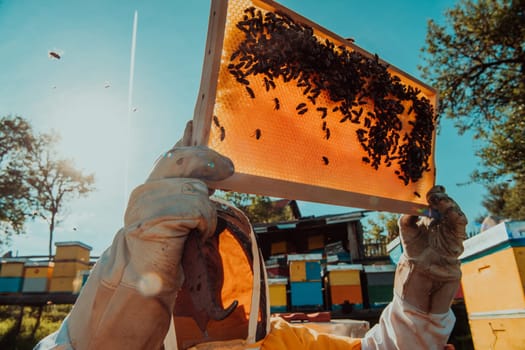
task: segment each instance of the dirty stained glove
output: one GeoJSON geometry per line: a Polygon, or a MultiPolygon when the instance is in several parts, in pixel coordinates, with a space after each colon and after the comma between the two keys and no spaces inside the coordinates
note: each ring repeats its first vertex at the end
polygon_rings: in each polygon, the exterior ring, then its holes
{"type": "Polygon", "coordinates": [[[192,122],[188,122],[183,139],[158,159],[146,182],[135,189],[130,197],[124,220],[124,228],[117,233],[111,247],[105,251],[97,263],[66,321],[67,333],[66,345],[76,350],[87,349],[160,349],[168,329],[177,293],[184,280],[183,272],[180,264],[185,241],[191,231],[197,229],[204,238],[214,234],[217,219],[215,208],[209,200],[210,191],[203,180],[221,181],[234,173],[233,163],[227,158],[206,147],[191,147],[192,122]]]}
{"type": "Polygon", "coordinates": [[[398,264],[394,287],[396,294],[411,305],[424,312],[437,314],[447,312],[458,289],[461,276],[459,257],[463,250],[463,241],[466,236],[467,219],[455,201],[446,194],[444,186],[434,186],[427,194],[427,200],[431,211],[436,211],[435,217],[421,217],[406,215],[401,216],[399,220],[400,235],[404,253],[398,264]]]}

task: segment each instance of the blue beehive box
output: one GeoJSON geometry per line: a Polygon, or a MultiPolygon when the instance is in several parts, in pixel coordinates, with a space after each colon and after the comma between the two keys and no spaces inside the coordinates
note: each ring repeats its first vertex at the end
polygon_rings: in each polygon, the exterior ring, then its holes
{"type": "Polygon", "coordinates": [[[308,307],[319,308],[323,306],[323,302],[322,281],[308,281],[304,282],[290,282],[291,299],[291,303],[292,307],[308,307]]]}
{"type": "Polygon", "coordinates": [[[396,266],[403,252],[402,243],[401,245],[400,237],[398,236],[393,240],[389,243],[387,245],[387,251],[389,255],[391,262],[396,266]]]}
{"type": "Polygon", "coordinates": [[[23,277],[0,277],[0,293],[17,293],[21,291],[23,281],[23,277]]]}

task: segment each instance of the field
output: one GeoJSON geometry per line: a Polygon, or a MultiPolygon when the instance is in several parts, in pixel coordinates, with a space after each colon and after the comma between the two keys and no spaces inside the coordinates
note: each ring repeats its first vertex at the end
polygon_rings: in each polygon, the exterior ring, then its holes
{"type": "Polygon", "coordinates": [[[49,305],[41,307],[37,307],[12,305],[13,306],[0,306],[0,349],[5,350],[30,350],[37,344],[39,340],[58,329],[62,321],[73,306],[69,305],[49,305]],[[40,322],[37,321],[41,312],[40,322]],[[20,321],[21,312],[23,313],[20,321]]]}

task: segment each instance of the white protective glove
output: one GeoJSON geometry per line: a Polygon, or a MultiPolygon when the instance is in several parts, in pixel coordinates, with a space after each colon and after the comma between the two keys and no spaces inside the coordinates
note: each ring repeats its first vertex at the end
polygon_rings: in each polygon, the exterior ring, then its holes
{"type": "Polygon", "coordinates": [[[188,122],[183,139],[158,159],[147,181],[132,192],[124,218],[124,228],[117,233],[110,248],[104,252],[93,269],[71,312],[58,332],[43,341],[37,349],[73,349],[77,350],[92,349],[161,349],[166,334],[168,330],[177,293],[184,279],[180,262],[185,242],[190,232],[196,229],[206,238],[214,233],[217,222],[215,207],[208,198],[211,192],[202,180],[222,180],[232,175],[234,170],[233,163],[227,158],[207,148],[190,146],[192,123],[188,122]]]}
{"type": "Polygon", "coordinates": [[[384,310],[377,325],[372,328],[363,339],[362,350],[390,350],[413,349],[444,350],[455,322],[455,317],[450,308],[453,299],[459,287],[461,277],[460,262],[458,258],[463,251],[463,241],[466,236],[467,219],[457,204],[446,194],[443,186],[435,186],[426,194],[430,209],[434,213],[433,218],[404,215],[399,218],[400,235],[404,253],[398,262],[394,284],[394,299],[384,310]]]}

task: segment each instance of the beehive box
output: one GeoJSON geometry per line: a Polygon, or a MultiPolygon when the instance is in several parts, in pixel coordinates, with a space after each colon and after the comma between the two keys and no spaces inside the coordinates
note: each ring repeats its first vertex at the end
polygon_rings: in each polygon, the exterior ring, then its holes
{"type": "Polygon", "coordinates": [[[49,292],[59,292],[78,293],[82,285],[82,279],[78,276],[74,276],[72,277],[52,277],[50,281],[49,292]]]}
{"type": "Polygon", "coordinates": [[[17,293],[21,291],[23,279],[22,277],[0,277],[0,293],[17,293]]]}
{"type": "Polygon", "coordinates": [[[269,278],[268,281],[269,288],[270,308],[270,312],[273,313],[286,312],[288,307],[287,296],[287,288],[288,280],[285,278],[269,278]]]}
{"type": "Polygon", "coordinates": [[[81,242],[75,241],[68,241],[66,242],[56,242],[55,244],[56,248],[55,261],[64,260],[78,260],[89,264],[90,256],[90,252],[93,248],[81,242]]]}
{"type": "Polygon", "coordinates": [[[291,304],[292,308],[307,308],[320,309],[324,306],[323,296],[322,281],[307,281],[305,282],[290,282],[290,296],[291,304]]]}
{"type": "Polygon", "coordinates": [[[42,293],[47,292],[51,277],[53,273],[54,263],[46,261],[44,262],[38,262],[30,261],[25,263],[24,272],[24,278],[22,288],[22,292],[27,293],[42,293]]]}
{"type": "Polygon", "coordinates": [[[322,254],[292,254],[288,255],[289,277],[291,282],[319,281],[321,280],[321,264],[322,254]]]}
{"type": "Polygon", "coordinates": [[[363,299],[361,281],[361,273],[363,266],[359,264],[339,264],[337,265],[327,265],[326,269],[328,277],[331,306],[331,310],[341,310],[346,303],[351,304],[354,309],[363,309],[363,299]]]}
{"type": "Polygon", "coordinates": [[[390,258],[391,262],[395,265],[398,263],[400,258],[403,253],[402,243],[401,245],[400,237],[399,236],[397,237],[387,244],[387,252],[390,258]]]}
{"type": "Polygon", "coordinates": [[[525,221],[518,222],[507,222],[501,223],[469,239],[464,242],[464,252],[461,256],[462,284],[464,298],[468,313],[491,312],[502,312],[506,310],[525,310],[525,295],[524,291],[525,279],[525,221]]]}
{"type": "Polygon", "coordinates": [[[525,309],[506,312],[482,313],[469,314],[469,323],[473,344],[475,349],[494,349],[517,350],[525,349],[525,338],[523,334],[525,327],[525,309]]]}
{"type": "Polygon", "coordinates": [[[24,273],[24,266],[27,259],[15,258],[3,258],[0,274],[1,277],[23,277],[24,273]]]}
{"type": "Polygon", "coordinates": [[[393,265],[372,265],[363,267],[365,272],[367,282],[366,287],[367,288],[368,300],[370,308],[380,308],[386,306],[393,298],[393,287],[396,267],[393,265]]]}
{"type": "Polygon", "coordinates": [[[426,204],[423,194],[433,186],[435,178],[434,149],[437,95],[435,90],[341,37],[273,1],[267,0],[213,0],[211,7],[208,35],[200,89],[194,113],[193,144],[209,146],[232,159],[237,170],[233,176],[219,183],[209,183],[212,187],[235,191],[394,212],[418,213],[426,204]]]}
{"type": "Polygon", "coordinates": [[[64,261],[56,260],[53,273],[53,277],[72,277],[76,276],[79,271],[88,270],[90,269],[90,265],[81,261],[64,261]]]}

